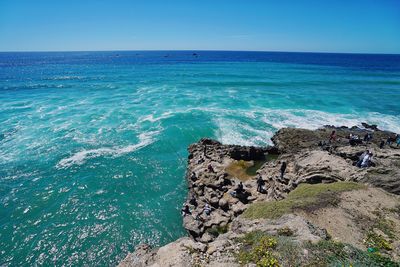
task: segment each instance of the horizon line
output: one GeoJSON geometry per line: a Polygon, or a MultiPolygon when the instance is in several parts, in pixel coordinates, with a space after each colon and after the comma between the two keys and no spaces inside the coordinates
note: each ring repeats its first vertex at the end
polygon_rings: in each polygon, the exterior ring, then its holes
{"type": "Polygon", "coordinates": [[[133,52],[137,51],[144,52],[178,52],[182,51],[199,52],[248,52],[271,53],[311,53],[318,54],[316,53],[323,54],[352,54],[375,55],[400,55],[400,53],[390,53],[368,52],[343,52],[321,51],[316,52],[314,51],[293,51],[271,50],[233,50],[211,49],[168,49],[170,50],[164,49],[134,49],[130,50],[120,49],[116,49],[114,50],[29,50],[14,51],[12,50],[4,51],[0,51],[0,53],[59,53],[94,52],[133,52]]]}

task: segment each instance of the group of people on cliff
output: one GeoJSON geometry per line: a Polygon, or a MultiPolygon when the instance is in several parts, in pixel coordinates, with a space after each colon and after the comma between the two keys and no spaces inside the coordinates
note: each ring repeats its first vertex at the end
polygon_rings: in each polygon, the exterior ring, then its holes
{"type": "MultiPolygon", "coordinates": [[[[363,138],[356,134],[350,133],[348,137],[349,143],[352,147],[353,146],[364,143],[367,144],[373,139],[373,134],[369,132],[365,134],[363,138]]],[[[397,134],[397,135],[393,137],[389,136],[386,140],[382,140],[379,146],[382,150],[385,146],[385,145],[390,146],[395,144],[396,142],[396,146],[399,147],[400,145],[400,134],[397,134]]],[[[328,144],[331,144],[337,140],[338,140],[337,134],[335,130],[333,130],[330,135],[329,139],[328,140],[328,144]]],[[[322,141],[321,144],[323,144],[322,141]]]]}

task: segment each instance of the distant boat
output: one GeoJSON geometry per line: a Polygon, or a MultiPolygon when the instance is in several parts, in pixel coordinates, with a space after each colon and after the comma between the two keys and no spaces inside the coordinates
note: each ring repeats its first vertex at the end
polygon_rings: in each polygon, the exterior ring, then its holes
{"type": "Polygon", "coordinates": [[[198,54],[197,53],[193,53],[192,56],[196,56],[197,58],[198,54]]]}

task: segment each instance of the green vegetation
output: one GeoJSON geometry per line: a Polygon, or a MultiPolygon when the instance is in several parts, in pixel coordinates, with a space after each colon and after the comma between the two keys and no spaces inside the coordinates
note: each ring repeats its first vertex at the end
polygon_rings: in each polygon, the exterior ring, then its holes
{"type": "Polygon", "coordinates": [[[277,247],[277,241],[276,239],[261,232],[257,231],[255,232],[251,232],[245,235],[245,237],[239,240],[243,245],[241,250],[237,256],[237,260],[242,264],[255,263],[259,267],[275,267],[279,266],[278,261],[273,254],[273,250],[277,247]]]}
{"type": "Polygon", "coordinates": [[[374,248],[387,250],[391,250],[393,249],[391,245],[382,235],[378,234],[373,231],[369,231],[367,234],[367,238],[366,238],[365,242],[368,247],[374,248]]]}
{"type": "Polygon", "coordinates": [[[363,251],[350,245],[330,240],[322,240],[316,243],[307,242],[303,243],[294,241],[293,237],[283,236],[274,237],[260,231],[255,231],[246,234],[243,238],[237,239],[241,246],[240,251],[237,255],[238,262],[244,265],[250,263],[254,263],[258,266],[323,266],[377,266],[400,267],[400,264],[383,255],[378,252],[371,252],[363,251]]]}
{"type": "Polygon", "coordinates": [[[377,220],[373,227],[374,228],[381,230],[384,233],[390,238],[395,238],[395,235],[394,222],[390,220],[384,219],[383,220],[382,218],[377,220]]]}
{"type": "Polygon", "coordinates": [[[360,250],[354,247],[353,246],[330,240],[323,240],[315,244],[309,242],[305,244],[305,248],[308,250],[309,254],[308,259],[305,266],[387,266],[400,267],[400,264],[393,261],[389,258],[382,255],[378,252],[374,252],[372,253],[360,250]]]}
{"type": "Polygon", "coordinates": [[[297,209],[301,209],[310,211],[313,210],[331,205],[337,205],[339,200],[339,194],[342,192],[366,188],[364,185],[352,182],[334,182],[336,183],[322,184],[301,184],[294,190],[288,194],[287,198],[279,201],[272,201],[256,203],[252,204],[244,213],[243,216],[250,219],[265,218],[269,218],[273,219],[278,218],[287,213],[290,213],[297,209]]]}

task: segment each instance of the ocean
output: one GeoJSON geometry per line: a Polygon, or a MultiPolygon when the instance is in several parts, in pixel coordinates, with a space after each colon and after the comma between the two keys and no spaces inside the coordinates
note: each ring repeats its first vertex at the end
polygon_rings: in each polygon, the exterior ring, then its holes
{"type": "Polygon", "coordinates": [[[192,51],[119,51],[104,52],[0,53],[0,266],[57,265],[113,266],[138,244],[144,242],[157,246],[165,244],[186,234],[181,224],[180,209],[187,193],[185,178],[188,145],[204,137],[214,138],[226,144],[256,145],[261,146],[271,144],[270,139],[275,131],[283,127],[298,127],[314,129],[327,124],[353,126],[365,122],[400,133],[400,55],[329,54],[314,53],[192,51]]]}

